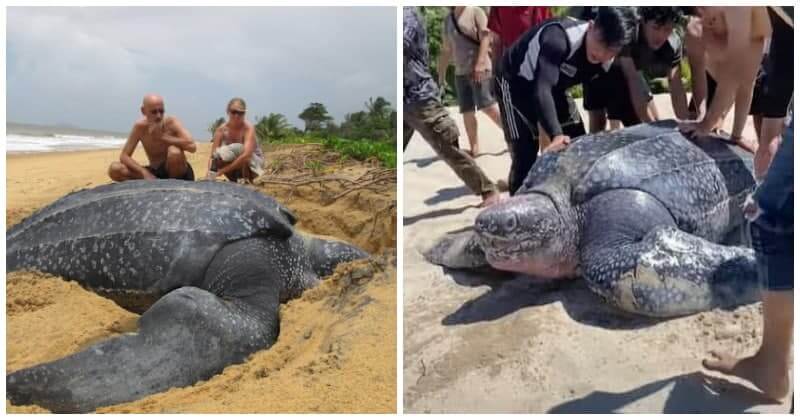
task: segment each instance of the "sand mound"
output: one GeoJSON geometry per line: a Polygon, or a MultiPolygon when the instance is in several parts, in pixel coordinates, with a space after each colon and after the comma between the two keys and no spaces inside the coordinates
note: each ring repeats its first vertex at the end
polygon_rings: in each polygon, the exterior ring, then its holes
{"type": "MultiPolygon", "coordinates": [[[[255,186],[287,205],[299,217],[298,228],[311,233],[336,237],[356,244],[377,255],[370,259],[343,265],[320,285],[281,307],[281,332],[277,343],[270,349],[253,354],[245,363],[229,367],[218,375],[190,387],[175,389],[130,403],[98,410],[109,412],[394,412],[396,407],[396,361],[395,180],[375,165],[342,159],[315,146],[282,146],[268,152],[268,157],[290,156],[294,158],[326,162],[324,175],[316,165],[287,165],[272,174],[273,179],[307,179],[324,176],[372,182],[366,189],[360,187],[348,192],[354,182],[319,181],[303,186],[265,183],[255,186]]],[[[36,273],[10,273],[7,285],[7,372],[60,358],[114,335],[135,330],[138,316],[121,308],[111,301],[60,278],[36,273]]],[[[6,211],[9,225],[29,215],[34,208],[20,204],[6,211]]],[[[7,413],[47,412],[36,406],[11,406],[7,401],[7,413]]]]}
{"type": "Polygon", "coordinates": [[[113,302],[88,292],[75,282],[68,282],[57,277],[31,272],[15,272],[7,275],[7,297],[6,310],[8,322],[6,335],[7,351],[6,371],[14,371],[37,364],[62,358],[104,339],[124,332],[135,331],[137,316],[120,308],[113,302]]]}
{"type": "Polygon", "coordinates": [[[396,247],[396,170],[379,167],[376,162],[363,163],[350,159],[344,159],[335,153],[327,152],[319,145],[304,145],[301,154],[295,149],[278,148],[268,153],[267,175],[256,181],[257,188],[274,197],[292,209],[299,218],[298,227],[309,232],[346,239],[370,252],[396,247]]]}

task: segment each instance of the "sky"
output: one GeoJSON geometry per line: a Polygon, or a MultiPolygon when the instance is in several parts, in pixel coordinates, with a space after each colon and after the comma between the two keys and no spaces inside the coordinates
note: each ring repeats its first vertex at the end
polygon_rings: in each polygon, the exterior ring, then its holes
{"type": "Polygon", "coordinates": [[[322,102],[339,124],[347,113],[362,110],[369,97],[383,96],[396,107],[396,9],[392,7],[8,7],[7,12],[7,121],[51,125],[66,124],[83,128],[109,130],[127,133],[139,114],[143,94],[154,92],[163,95],[167,113],[178,117],[197,139],[210,137],[207,128],[214,119],[225,116],[227,102],[238,95],[246,100],[249,120],[272,112],[285,114],[290,123],[303,128],[297,116],[310,102],[322,102]]]}

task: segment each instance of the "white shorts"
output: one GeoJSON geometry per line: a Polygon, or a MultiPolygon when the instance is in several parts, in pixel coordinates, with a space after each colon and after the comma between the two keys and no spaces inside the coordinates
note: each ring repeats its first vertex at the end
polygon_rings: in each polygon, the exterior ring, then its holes
{"type": "MultiPolygon", "coordinates": [[[[224,162],[231,162],[233,161],[244,152],[244,145],[240,143],[234,143],[227,145],[223,145],[215,150],[212,156],[214,159],[218,159],[224,162]]],[[[264,173],[263,165],[264,161],[264,158],[254,153],[250,158],[249,167],[251,171],[259,176],[264,173]]]]}

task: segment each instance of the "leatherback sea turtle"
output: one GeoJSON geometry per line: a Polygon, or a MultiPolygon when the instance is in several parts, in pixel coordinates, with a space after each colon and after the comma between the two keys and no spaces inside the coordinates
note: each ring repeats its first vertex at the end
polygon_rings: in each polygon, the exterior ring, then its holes
{"type": "Polygon", "coordinates": [[[480,212],[471,231],[446,236],[424,254],[430,262],[454,268],[466,269],[489,265],[498,270],[524,273],[549,279],[582,277],[590,289],[612,304],[626,311],[656,317],[668,317],[750,302],[759,297],[754,252],[746,245],[742,204],[754,185],[751,156],[718,138],[706,138],[691,142],[679,132],[674,121],[663,121],[577,138],[562,152],[542,154],[515,196],[480,212]]]}
{"type": "Polygon", "coordinates": [[[58,275],[100,292],[161,297],[140,317],[137,333],[112,338],[62,359],[7,374],[7,397],[13,404],[36,404],[57,412],[85,412],[104,406],[133,400],[174,387],[187,386],[212,376],[231,364],[241,362],[251,353],[272,346],[279,333],[278,304],[296,296],[333,272],[338,263],[366,257],[366,252],[346,243],[303,235],[294,229],[295,216],[271,197],[232,183],[163,180],[116,183],[70,194],[45,207],[7,232],[7,272],[18,270],[37,270],[58,275]]]}

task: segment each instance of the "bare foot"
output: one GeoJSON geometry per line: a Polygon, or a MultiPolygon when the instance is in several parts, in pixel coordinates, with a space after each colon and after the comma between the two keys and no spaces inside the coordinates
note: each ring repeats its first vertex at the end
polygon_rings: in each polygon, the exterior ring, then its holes
{"type": "Polygon", "coordinates": [[[495,191],[493,192],[483,194],[483,200],[479,207],[484,208],[492,206],[500,202],[501,200],[501,195],[495,191]]]}
{"type": "Polygon", "coordinates": [[[779,401],[787,396],[789,389],[789,380],[788,369],[776,371],[780,364],[767,359],[759,353],[749,357],[739,359],[724,353],[712,351],[712,358],[703,360],[703,366],[707,369],[725,374],[739,377],[749,381],[764,393],[769,398],[779,401]]]}
{"type": "Polygon", "coordinates": [[[478,157],[479,152],[477,148],[476,148],[468,150],[470,151],[467,153],[474,159],[478,157]]]}
{"type": "Polygon", "coordinates": [[[742,138],[733,141],[735,144],[745,150],[753,154],[755,154],[758,148],[758,144],[757,141],[742,138]]]}

